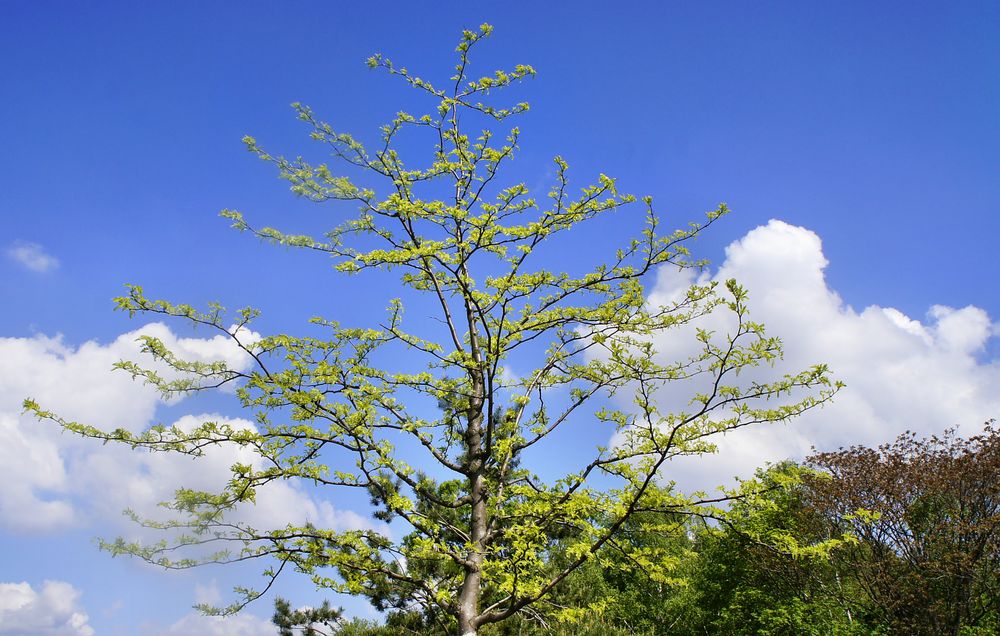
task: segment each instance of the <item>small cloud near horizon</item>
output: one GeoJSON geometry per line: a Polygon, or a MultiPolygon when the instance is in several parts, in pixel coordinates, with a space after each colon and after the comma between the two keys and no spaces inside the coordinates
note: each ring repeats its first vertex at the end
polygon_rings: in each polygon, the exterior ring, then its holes
{"type": "Polygon", "coordinates": [[[8,258],[30,271],[44,273],[54,270],[59,267],[59,260],[54,256],[48,253],[43,246],[37,243],[17,240],[6,248],[5,253],[8,258]]]}

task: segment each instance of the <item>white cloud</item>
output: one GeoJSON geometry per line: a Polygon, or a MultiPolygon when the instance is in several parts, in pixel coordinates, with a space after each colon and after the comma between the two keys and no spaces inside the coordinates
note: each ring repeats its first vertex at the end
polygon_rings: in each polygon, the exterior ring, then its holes
{"type": "Polygon", "coordinates": [[[67,483],[65,466],[56,443],[44,437],[35,436],[22,428],[19,419],[12,414],[0,412],[0,438],[3,442],[0,446],[0,479],[4,485],[0,489],[0,522],[17,530],[28,532],[69,526],[75,518],[72,506],[64,500],[48,498],[52,494],[58,495],[66,490],[67,483]]]}
{"type": "MultiPolygon", "coordinates": [[[[113,444],[106,445],[61,432],[57,426],[20,413],[23,398],[32,397],[44,407],[70,419],[108,430],[120,427],[135,431],[146,429],[163,400],[155,390],[132,380],[126,373],[110,371],[114,362],[123,359],[140,360],[138,336],[156,336],[182,358],[205,360],[224,359],[231,368],[247,369],[251,360],[224,335],[207,338],[180,338],[164,325],[155,322],[103,344],[91,341],[72,348],[59,337],[0,338],[0,432],[5,442],[0,448],[0,526],[19,532],[54,530],[77,524],[102,525],[105,535],[109,519],[117,526],[112,533],[137,531],[120,513],[127,507],[147,516],[158,516],[158,503],[170,499],[179,486],[207,490],[222,489],[231,476],[229,468],[236,462],[261,466],[261,459],[248,448],[212,447],[200,459],[165,453],[138,452],[113,444]]],[[[326,501],[316,501],[294,482],[277,481],[259,490],[255,506],[248,505],[237,512],[239,519],[261,529],[308,521],[335,529],[370,527],[370,521],[356,513],[336,509],[326,501]]],[[[206,420],[254,430],[252,422],[210,414],[183,416],[172,423],[187,431],[206,420]]]]}
{"type": "MultiPolygon", "coordinates": [[[[209,491],[220,491],[231,478],[230,466],[237,463],[263,468],[263,460],[251,449],[229,445],[208,447],[201,457],[195,458],[166,453],[144,453],[118,447],[91,448],[73,469],[75,491],[82,497],[95,493],[102,493],[101,497],[91,502],[100,517],[115,517],[123,508],[129,508],[144,516],[163,517],[165,513],[157,506],[160,502],[170,500],[178,487],[209,491]]],[[[351,511],[335,509],[329,502],[313,500],[295,481],[276,481],[258,489],[254,504],[241,506],[228,517],[231,521],[240,521],[259,529],[272,529],[290,523],[312,523],[326,528],[342,530],[373,527],[369,520],[351,511]]],[[[217,414],[185,415],[172,424],[183,430],[190,430],[204,422],[209,421],[239,429],[257,430],[253,423],[242,419],[227,418],[217,414]]],[[[135,528],[129,524],[125,529],[135,533],[135,528]]]]}
{"type": "Polygon", "coordinates": [[[21,636],[93,636],[95,630],[88,624],[89,618],[79,605],[81,593],[68,583],[63,581],[43,581],[41,588],[38,592],[27,582],[15,583],[0,583],[0,635],[21,636]]]}
{"type": "Polygon", "coordinates": [[[271,623],[259,617],[244,612],[237,615],[225,617],[211,617],[193,613],[185,616],[165,629],[154,629],[143,632],[148,636],[188,636],[196,634],[200,636],[276,636],[277,628],[271,623]]]}
{"type": "Polygon", "coordinates": [[[194,589],[195,601],[196,605],[206,605],[217,606],[221,604],[222,600],[222,596],[216,582],[213,578],[208,584],[196,584],[194,589]]]}
{"type": "MultiPolygon", "coordinates": [[[[19,412],[24,398],[31,397],[47,408],[69,419],[90,423],[106,429],[125,428],[134,431],[143,429],[150,423],[156,407],[163,402],[155,388],[133,381],[126,372],[112,372],[113,364],[123,359],[145,362],[138,339],[142,336],[157,337],[181,358],[200,361],[223,360],[232,368],[245,370],[250,365],[250,356],[236,346],[229,337],[221,334],[208,338],[179,338],[163,323],[150,323],[136,330],[123,334],[107,345],[90,340],[75,348],[64,343],[61,336],[51,337],[40,335],[30,338],[0,338],[0,411],[19,412]]],[[[166,376],[171,374],[161,366],[154,367],[166,376]]]]}
{"type": "MultiPolygon", "coordinates": [[[[823,271],[827,264],[818,235],[806,229],[773,220],[728,246],[724,263],[714,275],[703,274],[699,281],[736,279],[749,290],[751,318],[767,325],[768,333],[782,338],[786,357],[776,367],[781,372],[800,371],[815,363],[827,363],[835,377],[848,384],[826,408],[809,412],[791,424],[750,428],[731,433],[720,440],[720,452],[712,457],[686,458],[671,463],[664,475],[691,487],[706,488],[728,482],[733,475],[747,476],[766,461],[804,457],[812,446],[825,450],[853,444],[873,445],[890,440],[907,429],[926,435],[952,426],[971,434],[986,420],[1000,415],[1000,362],[978,360],[989,339],[1000,334],[1000,327],[979,307],[952,308],[933,304],[922,321],[892,308],[874,305],[857,312],[827,285],[823,271]]],[[[649,295],[649,302],[659,304],[677,296],[695,280],[693,273],[662,269],[649,295]]],[[[674,331],[658,337],[656,344],[664,359],[676,359],[693,351],[690,335],[674,331]]],[[[671,387],[659,394],[662,404],[683,408],[691,388],[671,387]]],[[[725,332],[726,322],[714,317],[701,326],[725,332]]]]}
{"type": "Polygon", "coordinates": [[[44,273],[58,268],[59,260],[47,252],[42,245],[32,242],[16,241],[6,249],[7,257],[30,271],[44,273]]]}
{"type": "Polygon", "coordinates": [[[935,329],[937,340],[941,343],[942,347],[968,354],[979,352],[983,349],[994,328],[986,312],[979,308],[970,306],[957,310],[946,306],[933,305],[927,315],[935,321],[935,329]]]}
{"type": "MultiPolygon", "coordinates": [[[[133,381],[126,373],[112,371],[112,365],[122,359],[140,359],[139,335],[156,336],[180,354],[197,359],[222,359],[235,368],[247,368],[249,356],[230,343],[227,349],[221,342],[225,336],[208,339],[177,338],[165,325],[154,323],[123,335],[105,346],[91,340],[75,348],[65,344],[60,337],[0,338],[0,430],[5,441],[0,451],[0,525],[18,531],[36,531],[66,526],[78,519],[68,495],[84,481],[71,473],[90,456],[114,453],[113,449],[68,435],[63,435],[55,424],[38,421],[21,413],[21,403],[26,396],[35,399],[45,407],[67,418],[109,429],[126,428],[135,431],[147,427],[161,398],[154,388],[133,381]]],[[[107,484],[119,487],[127,482],[119,472],[116,480],[107,484]]],[[[103,499],[104,489],[91,494],[96,499],[103,499]]]]}

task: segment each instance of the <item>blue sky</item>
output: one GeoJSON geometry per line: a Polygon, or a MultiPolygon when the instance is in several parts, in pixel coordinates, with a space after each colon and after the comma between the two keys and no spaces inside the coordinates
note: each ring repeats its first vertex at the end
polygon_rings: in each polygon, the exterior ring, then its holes
{"type": "MultiPolygon", "coordinates": [[[[929,431],[998,416],[997,339],[1000,194],[1000,7],[995,3],[498,3],[381,3],[376,10],[356,3],[133,3],[5,2],[0,5],[0,136],[4,141],[0,195],[0,429],[9,442],[0,471],[0,586],[17,607],[0,602],[0,634],[32,634],[41,615],[68,634],[195,633],[189,605],[226,589],[239,576],[223,569],[172,576],[98,553],[90,538],[129,531],[108,504],[148,500],[155,492],[97,496],[85,488],[179,474],[172,468],[101,456],[20,416],[23,393],[51,395],[66,409],[97,416],[108,409],[137,426],[225,408],[225,399],[159,404],[153,396],[100,375],[128,349],[141,322],[110,310],[124,283],[140,283],[160,298],[262,308],[261,332],[296,331],[315,313],[361,323],[372,318],[394,294],[390,278],[341,279],[316,257],[268,246],[229,230],[216,213],[225,207],[292,230],[320,231],[337,223],[337,211],[294,199],[271,170],[246,152],[239,138],[249,133],[275,152],[319,156],[287,105],[301,100],[338,127],[367,140],[398,110],[429,107],[399,83],[364,66],[365,57],[379,51],[432,79],[449,75],[458,32],[489,21],[497,32],[475,57],[480,71],[529,62],[540,72],[514,92],[532,103],[511,177],[542,188],[551,183],[551,156],[564,155],[580,185],[600,171],[616,177],[624,190],[653,196],[666,225],[683,225],[725,200],[735,212],[698,241],[699,254],[717,263],[704,276],[736,275],[746,282],[766,322],[789,344],[788,364],[828,361],[850,385],[835,405],[796,432],[741,442],[740,466],[809,451],[808,446],[880,441],[906,428],[929,431]]],[[[595,249],[630,235],[623,220],[574,237],[595,249]]],[[[248,617],[212,628],[223,634],[268,633],[264,622],[248,617]]],[[[665,273],[649,282],[649,294],[668,294],[687,281],[665,273]]],[[[174,334],[197,338],[183,346],[210,355],[209,335],[171,326],[174,334]]],[[[552,260],[570,269],[592,250],[567,248],[552,260]]],[[[677,469],[695,482],[719,468],[710,463],[677,469]]],[[[285,592],[310,601],[308,585],[290,581],[285,592]]],[[[339,503],[325,518],[348,524],[339,503]]],[[[311,493],[291,493],[310,506],[311,493]]],[[[252,611],[266,617],[269,600],[252,611]]],[[[683,351],[664,341],[665,353],[683,351]]]]}

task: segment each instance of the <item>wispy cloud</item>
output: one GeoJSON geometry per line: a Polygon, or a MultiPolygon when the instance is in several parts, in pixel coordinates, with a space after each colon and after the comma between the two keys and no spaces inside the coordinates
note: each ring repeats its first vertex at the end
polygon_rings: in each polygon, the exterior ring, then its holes
{"type": "Polygon", "coordinates": [[[5,249],[6,257],[31,271],[43,273],[57,269],[60,261],[54,256],[48,253],[43,246],[37,243],[22,241],[16,241],[5,249]]]}
{"type": "Polygon", "coordinates": [[[156,636],[174,636],[196,634],[208,636],[273,636],[276,632],[275,626],[269,621],[245,612],[232,616],[206,616],[192,613],[187,615],[167,628],[160,631],[147,632],[156,636]]]}

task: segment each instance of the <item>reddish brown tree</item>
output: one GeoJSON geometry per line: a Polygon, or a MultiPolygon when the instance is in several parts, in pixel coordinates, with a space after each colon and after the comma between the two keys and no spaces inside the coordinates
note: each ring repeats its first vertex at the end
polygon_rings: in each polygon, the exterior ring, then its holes
{"type": "Polygon", "coordinates": [[[1000,432],[991,420],[981,434],[963,440],[952,429],[939,436],[919,439],[913,432],[902,435],[895,442],[873,449],[858,446],[810,456],[809,464],[830,476],[810,479],[809,496],[814,507],[858,538],[858,542],[839,552],[839,557],[857,578],[875,614],[874,619],[898,634],[957,634],[964,628],[983,627],[995,621],[998,601],[998,567],[1000,563],[1000,432]]]}

